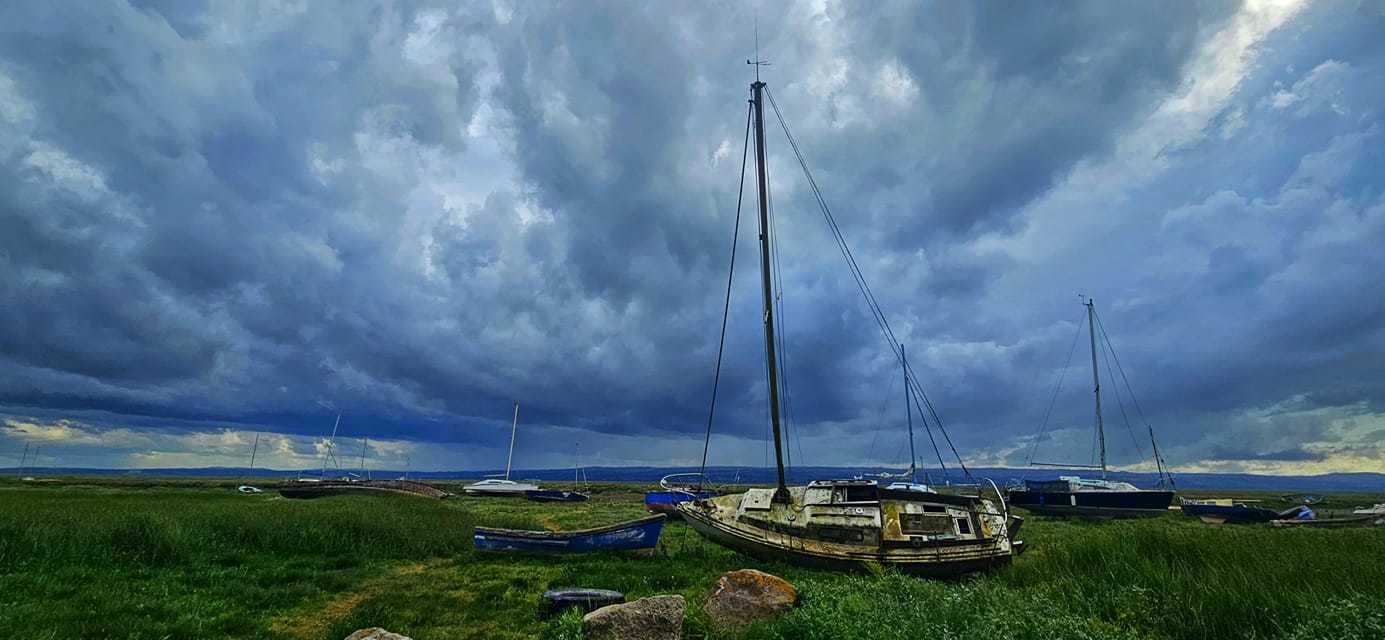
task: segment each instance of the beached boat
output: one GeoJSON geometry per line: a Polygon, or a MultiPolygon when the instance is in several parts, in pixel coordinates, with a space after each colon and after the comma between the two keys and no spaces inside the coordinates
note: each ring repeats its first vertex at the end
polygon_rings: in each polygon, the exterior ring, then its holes
{"type": "Polygon", "coordinates": [[[591,529],[572,531],[537,531],[480,527],[475,527],[474,544],[477,551],[506,552],[575,553],[630,550],[653,548],[657,543],[666,519],[662,514],[591,529]]]}
{"type": "Polygon", "coordinates": [[[512,427],[512,433],[507,460],[506,470],[503,478],[488,478],[464,487],[463,492],[469,496],[518,497],[525,497],[528,492],[542,490],[538,485],[525,482],[518,482],[509,480],[517,430],[517,424],[519,409],[519,402],[515,400],[512,427]]]}
{"type": "MultiPolygon", "coordinates": [[[[527,491],[523,495],[529,500],[541,502],[584,502],[589,500],[589,494],[584,490],[575,490],[571,491],[534,489],[527,491]]],[[[580,464],[580,453],[574,467],[574,487],[586,487],[586,475],[580,464]]],[[[577,448],[580,450],[580,443],[577,448]]]]}
{"type": "Polygon", "coordinates": [[[760,559],[840,570],[868,570],[873,566],[890,566],[908,574],[941,577],[967,574],[1004,566],[1023,548],[1023,543],[1013,539],[1020,529],[1021,519],[1008,517],[988,499],[970,495],[932,494],[884,488],[869,480],[814,481],[805,487],[786,487],[787,499],[774,499],[779,489],[750,489],[747,493],[678,504],[678,508],[690,526],[710,540],[760,559]]]}
{"type": "MultiPolygon", "coordinates": [[[[1088,297],[1083,303],[1086,308],[1086,322],[1089,333],[1095,405],[1095,428],[1100,454],[1100,465],[1033,462],[1031,456],[1031,466],[1041,466],[1100,470],[1101,479],[1083,478],[1079,476],[1060,476],[1055,480],[1025,481],[1007,491],[1010,505],[1039,515],[1110,518],[1151,517],[1167,513],[1175,493],[1163,486],[1172,487],[1172,477],[1166,470],[1151,426],[1147,425],[1154,459],[1162,486],[1154,489],[1141,489],[1130,483],[1108,480],[1106,440],[1101,405],[1101,387],[1098,361],[1097,320],[1094,301],[1088,297]]],[[[1103,342],[1109,350],[1110,346],[1103,329],[1103,342]]],[[[1043,429],[1035,441],[1036,445],[1042,438],[1043,429]]]]}
{"type": "Polygon", "coordinates": [[[532,501],[547,502],[581,502],[586,501],[590,498],[587,494],[575,491],[551,490],[545,490],[539,489],[524,492],[524,497],[532,501]]]}
{"type": "Polygon", "coordinates": [[[1254,501],[1241,501],[1229,499],[1206,499],[1200,500],[1182,499],[1181,504],[1182,513],[1190,517],[1196,517],[1209,524],[1240,523],[1264,523],[1280,518],[1290,517],[1297,508],[1280,512],[1249,504],[1254,501]]]}
{"type": "Polygon", "coordinates": [[[705,477],[699,473],[685,473],[664,476],[659,482],[661,490],[646,492],[644,499],[646,509],[653,513],[662,513],[674,519],[681,518],[675,507],[678,503],[721,496],[721,492],[711,489],[709,485],[704,485],[705,477]]]}
{"type": "Polygon", "coordinates": [[[1276,527],[1291,528],[1337,528],[1364,527],[1385,525],[1385,517],[1374,515],[1350,515],[1346,516],[1321,518],[1315,517],[1280,519],[1272,520],[1271,524],[1276,527]]]}
{"type": "Polygon", "coordinates": [[[438,499],[450,498],[452,494],[423,483],[403,480],[362,480],[360,481],[325,481],[291,484],[280,487],[278,491],[283,497],[293,499],[311,499],[350,495],[378,496],[401,495],[410,495],[438,499]]]}
{"type": "Polygon", "coordinates": [[[1061,517],[1072,516],[1098,518],[1117,518],[1150,517],[1166,514],[1174,496],[1173,491],[1140,489],[1129,483],[1072,476],[1060,476],[1057,480],[1039,481],[1026,480],[1022,487],[1011,487],[1007,493],[1011,505],[1035,514],[1061,517]]]}
{"type": "MultiPolygon", "coordinates": [[[[828,480],[792,487],[786,485],[780,394],[780,360],[775,341],[776,315],[781,313],[771,268],[773,226],[769,222],[763,109],[767,97],[815,194],[817,186],[767,88],[757,76],[751,90],[743,168],[749,154],[750,128],[753,124],[759,211],[760,268],[769,414],[777,472],[777,487],[731,495],[675,502],[673,506],[692,528],[710,541],[761,559],[845,570],[867,570],[888,567],[919,575],[954,576],[1006,565],[1023,544],[1013,539],[1021,521],[1010,518],[999,490],[995,491],[1000,506],[977,491],[974,495],[951,495],[921,491],[884,488],[869,480],[828,480]]],[[[893,355],[908,371],[902,348],[894,339],[886,317],[870,294],[841,234],[833,233],[893,355]]],[[[905,388],[908,403],[931,407],[915,380],[905,388]]],[[[725,320],[733,275],[728,278],[728,293],[711,406],[715,411],[715,392],[725,340],[725,320]]],[[[832,230],[838,228],[819,192],[818,203],[832,230]]]]}

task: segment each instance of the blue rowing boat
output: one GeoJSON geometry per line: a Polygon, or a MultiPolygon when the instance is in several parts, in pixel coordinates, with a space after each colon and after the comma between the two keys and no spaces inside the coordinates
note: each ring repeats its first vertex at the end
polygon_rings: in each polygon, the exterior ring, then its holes
{"type": "Polygon", "coordinates": [[[676,507],[680,503],[696,500],[701,500],[720,496],[721,492],[703,488],[704,483],[711,485],[703,474],[688,473],[668,475],[660,480],[661,491],[650,491],[645,494],[645,505],[647,510],[653,513],[662,513],[673,519],[682,519],[676,507]]]}
{"type": "Polygon", "coordinates": [[[667,517],[660,514],[640,519],[618,523],[598,528],[574,531],[539,531],[476,527],[474,535],[474,545],[477,551],[507,552],[566,553],[577,553],[655,548],[667,517]]]}
{"type": "Polygon", "coordinates": [[[587,494],[574,491],[552,490],[540,490],[529,490],[524,492],[525,497],[531,501],[548,502],[579,502],[586,501],[590,498],[587,494]]]}
{"type": "Polygon", "coordinates": [[[1198,518],[1210,524],[1239,523],[1263,523],[1279,520],[1302,519],[1310,519],[1314,517],[1313,511],[1299,505],[1283,511],[1275,511],[1250,504],[1255,501],[1244,501],[1229,499],[1207,499],[1199,500],[1183,499],[1181,505],[1181,510],[1185,515],[1198,518]]]}

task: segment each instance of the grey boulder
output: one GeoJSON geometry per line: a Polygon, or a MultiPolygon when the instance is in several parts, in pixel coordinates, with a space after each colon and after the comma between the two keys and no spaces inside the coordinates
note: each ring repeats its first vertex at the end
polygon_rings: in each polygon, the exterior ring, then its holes
{"type": "Polygon", "coordinates": [[[680,594],[642,598],[629,603],[608,605],[585,615],[583,619],[586,640],[676,640],[680,639],[685,607],[685,600],[680,594]]]}

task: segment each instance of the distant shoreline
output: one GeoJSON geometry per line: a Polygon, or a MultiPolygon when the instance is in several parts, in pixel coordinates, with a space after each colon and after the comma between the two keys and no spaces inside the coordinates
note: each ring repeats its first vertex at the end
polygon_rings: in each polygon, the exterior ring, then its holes
{"type": "MultiPolygon", "coordinates": [[[[1174,473],[1178,488],[1311,492],[1385,491],[1385,473],[1360,472],[1313,475],[1268,475],[1237,473],[1174,473]]],[[[286,470],[222,467],[122,469],[45,467],[26,467],[22,472],[27,476],[243,477],[276,478],[318,475],[320,469],[286,470]]],[[[696,467],[643,467],[589,467],[584,469],[587,479],[594,482],[655,482],[666,474],[696,472],[696,467]]],[[[989,478],[999,484],[1028,477],[1033,479],[1063,475],[1093,475],[1090,471],[1057,469],[973,468],[970,475],[976,479],[989,478]]],[[[774,482],[775,472],[773,468],[735,467],[707,467],[707,473],[713,482],[760,484],[774,482]]],[[[801,483],[816,479],[852,477],[882,471],[878,468],[844,467],[796,467],[789,472],[790,482],[801,483]]],[[[457,471],[408,471],[408,477],[421,480],[475,479],[503,473],[503,470],[461,470],[457,471]]],[[[572,481],[573,468],[559,469],[523,469],[512,471],[512,477],[548,481],[572,481]]],[[[1157,482],[1155,473],[1111,472],[1109,477],[1143,486],[1157,482]]],[[[969,481],[959,470],[949,469],[947,475],[930,470],[927,475],[935,484],[963,484],[969,481]]],[[[368,469],[375,478],[398,478],[406,473],[398,469],[368,469]]],[[[0,476],[19,476],[19,468],[0,468],[0,476]]],[[[343,467],[339,472],[329,470],[328,476],[359,472],[354,468],[343,467]]]]}

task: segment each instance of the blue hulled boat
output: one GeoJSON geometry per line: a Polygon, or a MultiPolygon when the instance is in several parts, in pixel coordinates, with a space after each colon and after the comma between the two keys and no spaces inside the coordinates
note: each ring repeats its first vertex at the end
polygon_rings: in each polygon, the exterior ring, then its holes
{"type": "Polygon", "coordinates": [[[661,514],[636,520],[618,523],[598,528],[574,531],[538,531],[475,527],[474,544],[477,551],[553,553],[576,553],[629,550],[653,548],[658,542],[666,517],[661,514]]]}
{"type": "Polygon", "coordinates": [[[1304,507],[1296,507],[1280,512],[1252,505],[1246,502],[1229,499],[1216,499],[1194,500],[1184,499],[1181,503],[1181,510],[1185,515],[1198,518],[1210,524],[1237,523],[1264,523],[1279,519],[1299,518],[1304,507]]]}
{"type": "Polygon", "coordinates": [[[705,477],[701,473],[670,474],[660,480],[661,490],[645,493],[645,507],[650,512],[664,514],[671,518],[681,518],[675,506],[683,502],[706,499],[722,495],[719,491],[703,488],[705,477]]]}
{"type": "Polygon", "coordinates": [[[590,498],[587,494],[575,491],[551,490],[538,489],[525,491],[524,496],[531,501],[548,502],[579,502],[586,501],[590,498]]]}
{"type": "Polygon", "coordinates": [[[1036,481],[1025,481],[1024,486],[1010,489],[1008,493],[1009,504],[1039,515],[1122,518],[1156,516],[1166,514],[1174,496],[1174,491],[1140,489],[1129,483],[1061,475],[1058,480],[1036,481]]]}
{"type": "MultiPolygon", "coordinates": [[[[1154,462],[1160,478],[1160,486],[1154,489],[1141,489],[1129,483],[1107,479],[1108,472],[1106,440],[1101,406],[1102,392],[1098,362],[1097,317],[1093,299],[1084,299],[1091,352],[1093,389],[1095,404],[1095,435],[1100,454],[1100,465],[1085,465],[1032,462],[1032,449],[1030,465],[1099,470],[1101,479],[1061,476],[1054,480],[1028,480],[1007,490],[1010,505],[1041,515],[1111,518],[1151,517],[1167,513],[1174,496],[1172,476],[1168,472],[1159,451],[1152,427],[1147,425],[1154,462]]],[[[1133,402],[1134,394],[1122,370],[1121,376],[1133,402]]],[[[1113,350],[1102,328],[1103,343],[1109,352],[1113,350]]],[[[1047,426],[1047,418],[1035,443],[1036,447],[1047,426]]]]}

